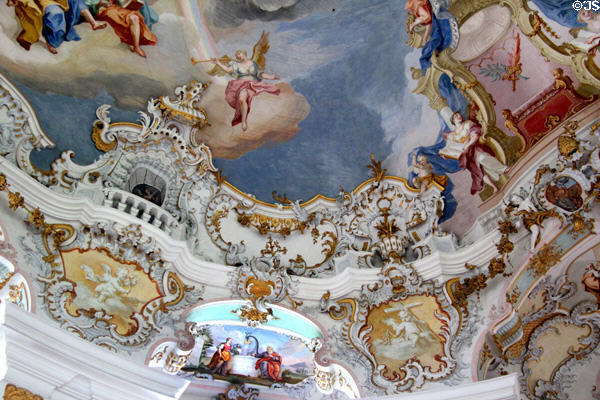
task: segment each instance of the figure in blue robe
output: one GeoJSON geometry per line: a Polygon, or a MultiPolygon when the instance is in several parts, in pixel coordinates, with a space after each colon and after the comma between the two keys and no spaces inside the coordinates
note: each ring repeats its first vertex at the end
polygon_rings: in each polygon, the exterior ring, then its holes
{"type": "Polygon", "coordinates": [[[63,11],[59,6],[54,4],[47,6],[44,12],[42,34],[46,40],[52,47],[57,48],[65,41],[77,41],[81,40],[74,27],[79,21],[81,13],[86,7],[82,0],[68,0],[69,7],[67,11],[63,11]]]}
{"type": "Polygon", "coordinates": [[[578,16],[577,12],[573,7],[573,0],[531,0],[542,12],[546,16],[564,26],[571,28],[584,27],[585,25],[577,20],[578,16]]]}
{"type": "MultiPolygon", "coordinates": [[[[458,26],[454,17],[446,9],[449,2],[442,0],[429,0],[433,10],[431,36],[423,48],[419,60],[423,76],[431,65],[431,58],[435,52],[440,52],[447,48],[455,49],[458,43],[458,26]]],[[[408,162],[410,167],[413,156],[425,155],[433,168],[433,173],[437,175],[445,175],[461,171],[458,160],[446,159],[439,155],[439,151],[445,147],[446,143],[442,133],[451,130],[440,115],[441,127],[436,141],[433,145],[416,147],[409,155],[408,162]]],[[[452,111],[460,111],[462,115],[467,115],[468,101],[460,91],[452,82],[448,75],[442,74],[438,82],[439,91],[452,111]]],[[[454,214],[458,204],[452,193],[454,186],[452,180],[448,179],[442,195],[444,199],[444,210],[439,222],[443,222],[451,218],[454,214]]],[[[416,176],[412,171],[409,175],[409,183],[416,176]]]]}
{"type": "MultiPolygon", "coordinates": [[[[444,147],[446,143],[443,137],[442,133],[450,130],[443,120],[440,118],[442,126],[435,144],[428,146],[421,146],[414,148],[407,158],[412,161],[413,156],[425,155],[433,168],[433,174],[447,176],[447,174],[457,172],[461,170],[458,160],[447,159],[440,156],[439,151],[444,147]]],[[[444,200],[444,208],[443,213],[439,221],[441,223],[451,218],[455,213],[458,204],[452,193],[454,186],[452,180],[448,179],[444,190],[441,194],[444,200]]],[[[416,175],[415,171],[409,173],[408,181],[411,182],[416,175]]],[[[409,166],[412,164],[409,160],[409,166]]]]}
{"type": "Polygon", "coordinates": [[[32,44],[38,41],[41,35],[46,39],[48,50],[53,53],[57,52],[56,48],[61,45],[64,41],[76,41],[81,39],[73,27],[79,22],[80,15],[84,11],[88,11],[82,0],[11,0],[7,4],[15,7],[15,13],[21,24],[22,30],[17,38],[17,42],[28,51],[32,44]]]}

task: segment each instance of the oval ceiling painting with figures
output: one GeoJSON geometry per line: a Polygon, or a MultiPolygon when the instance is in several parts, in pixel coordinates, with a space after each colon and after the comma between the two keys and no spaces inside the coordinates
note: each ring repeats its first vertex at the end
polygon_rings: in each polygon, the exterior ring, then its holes
{"type": "Polygon", "coordinates": [[[491,400],[538,399],[599,399],[600,313],[600,0],[0,0],[0,362],[0,381],[44,398],[66,397],[106,400],[375,399],[409,395],[454,399],[469,397],[491,400]]]}
{"type": "Polygon", "coordinates": [[[240,383],[264,385],[282,384],[295,385],[314,375],[315,352],[320,349],[323,336],[319,327],[305,317],[291,310],[272,305],[264,314],[245,301],[222,301],[204,304],[190,310],[185,318],[193,343],[189,357],[179,374],[184,377],[193,377],[204,380],[208,375],[214,379],[240,383]]]}
{"type": "Polygon", "coordinates": [[[579,183],[574,179],[568,176],[559,176],[547,186],[545,196],[548,201],[557,206],[569,212],[574,212],[582,206],[583,200],[581,197],[582,193],[582,189],[579,183]]]}
{"type": "Polygon", "coordinates": [[[192,351],[190,358],[181,371],[182,376],[196,376],[202,378],[209,374],[215,379],[221,379],[233,382],[242,382],[270,386],[275,383],[290,384],[296,384],[313,375],[313,355],[304,343],[299,339],[263,329],[249,328],[243,328],[233,325],[209,325],[198,329],[198,335],[203,340],[201,344],[197,338],[196,348],[192,351]]]}
{"type": "Polygon", "coordinates": [[[84,251],[77,248],[72,250],[61,252],[64,268],[64,279],[72,282],[74,288],[65,308],[71,315],[76,316],[81,314],[101,312],[105,313],[109,323],[114,324],[116,332],[122,335],[128,335],[137,330],[138,326],[135,314],[141,314],[143,308],[151,301],[162,296],[158,286],[137,262],[126,262],[117,259],[109,253],[107,249],[90,250],[84,251]]]}
{"type": "MultiPolygon", "coordinates": [[[[192,0],[175,2],[142,0],[122,1],[54,0],[47,6],[34,0],[9,2],[13,7],[2,13],[2,69],[15,83],[34,107],[56,147],[32,155],[34,166],[46,170],[62,151],[72,150],[75,163],[88,164],[106,150],[87,139],[98,108],[106,103],[107,122],[144,123],[137,114],[152,100],[166,95],[187,82],[189,88],[178,112],[168,111],[173,120],[194,125],[189,141],[209,146],[216,166],[228,183],[268,203],[306,202],[318,194],[334,198],[341,186],[350,191],[369,178],[365,170],[371,155],[383,162],[384,174],[406,178],[413,187],[423,191],[432,181],[443,185],[446,204],[442,221],[460,228],[470,225],[478,214],[476,206],[503,186],[505,168],[514,161],[528,133],[494,128],[495,111],[489,96],[467,92],[450,73],[432,73],[442,61],[435,55],[444,50],[470,54],[464,66],[476,74],[492,78],[490,85],[505,92],[505,79],[514,89],[527,84],[532,73],[514,48],[516,35],[501,17],[497,31],[484,48],[469,48],[468,42],[458,47],[459,27],[444,1],[425,8],[417,2],[378,0],[365,3],[355,0],[334,2],[313,0],[276,1],[192,0]],[[427,106],[433,93],[417,96],[429,80],[443,92],[443,97],[433,109],[427,106]],[[469,65],[494,45],[504,48],[474,69],[469,65]],[[193,94],[194,81],[208,85],[193,94]],[[450,114],[460,112],[462,120],[458,126],[450,114]],[[518,73],[514,63],[524,65],[518,73]],[[475,147],[466,139],[478,140],[475,147]],[[467,143],[472,150],[461,152],[467,143]],[[408,19],[407,26],[397,22],[408,19]]],[[[162,195],[147,183],[136,191],[158,204],[162,195]]],[[[494,93],[494,99],[504,107],[517,107],[521,104],[503,104],[507,95],[494,93]]],[[[465,31],[477,30],[477,17],[465,31]]],[[[506,16],[495,9],[485,15],[506,16]]],[[[170,108],[168,102],[158,106],[170,108]]]]}

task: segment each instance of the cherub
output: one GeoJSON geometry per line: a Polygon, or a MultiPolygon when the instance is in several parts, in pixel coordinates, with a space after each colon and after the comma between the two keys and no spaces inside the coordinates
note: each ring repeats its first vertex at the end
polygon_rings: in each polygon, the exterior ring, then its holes
{"type": "MultiPolygon", "coordinates": [[[[251,104],[253,97],[263,92],[278,95],[281,91],[274,85],[263,81],[263,79],[274,80],[280,80],[279,74],[268,74],[263,72],[266,64],[265,55],[269,48],[268,34],[263,31],[262,35],[253,48],[253,53],[251,59],[248,59],[247,54],[245,50],[235,50],[235,61],[226,55],[218,59],[214,58],[207,60],[212,62],[216,65],[207,73],[214,76],[221,76],[228,74],[235,78],[228,83],[225,92],[226,101],[235,111],[234,117],[232,121],[232,127],[242,122],[242,130],[247,131],[247,118],[250,111],[251,104]]],[[[192,60],[193,64],[202,61],[192,60]]]]}
{"type": "Polygon", "coordinates": [[[433,166],[430,164],[426,155],[422,154],[417,155],[413,153],[412,160],[412,164],[409,170],[417,174],[412,179],[411,183],[413,187],[420,189],[419,195],[422,195],[426,190],[430,183],[435,182],[445,187],[447,183],[447,177],[435,175],[433,172],[433,166]]]}
{"type": "Polygon", "coordinates": [[[405,5],[405,9],[414,16],[414,19],[408,28],[409,33],[413,32],[417,26],[421,25],[421,26],[425,27],[425,41],[428,40],[431,33],[432,28],[433,12],[432,8],[428,0],[408,0],[405,5]]]}
{"type": "Polygon", "coordinates": [[[529,247],[531,252],[538,246],[543,228],[544,228],[543,224],[546,219],[554,217],[560,219],[559,214],[553,210],[549,210],[541,211],[537,209],[526,193],[516,194],[516,193],[509,196],[509,204],[514,211],[514,217],[521,217],[515,224],[518,229],[522,223],[531,234],[529,247]]]}
{"type": "Polygon", "coordinates": [[[596,296],[598,302],[600,305],[600,261],[595,263],[590,263],[587,268],[582,278],[582,282],[584,286],[584,290],[596,296]]]}
{"type": "Polygon", "coordinates": [[[96,275],[91,267],[81,263],[80,268],[86,273],[85,278],[93,282],[99,283],[94,290],[94,295],[100,303],[105,303],[107,299],[115,297],[121,297],[129,293],[134,285],[137,283],[137,279],[130,276],[129,272],[124,267],[117,270],[117,276],[113,278],[111,267],[105,264],[101,264],[103,271],[103,275],[96,275]]]}

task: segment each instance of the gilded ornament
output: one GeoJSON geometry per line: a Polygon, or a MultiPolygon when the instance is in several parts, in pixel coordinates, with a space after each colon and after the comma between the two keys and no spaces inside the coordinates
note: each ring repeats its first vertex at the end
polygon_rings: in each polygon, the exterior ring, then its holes
{"type": "Polygon", "coordinates": [[[542,176],[548,173],[548,172],[552,172],[549,166],[543,165],[537,169],[534,183],[537,185],[540,183],[542,176]]]}
{"type": "Polygon", "coordinates": [[[533,19],[531,21],[531,25],[532,31],[528,33],[524,33],[531,38],[539,34],[541,30],[542,20],[539,16],[537,12],[536,11],[533,15],[533,19]]]}
{"type": "Polygon", "coordinates": [[[573,136],[576,136],[576,133],[579,128],[579,122],[575,120],[572,120],[567,123],[564,125],[565,132],[573,136]]]}
{"type": "Polygon", "coordinates": [[[17,210],[19,207],[23,207],[24,205],[24,199],[20,194],[19,192],[9,192],[9,208],[13,210],[17,210]]]}
{"type": "Polygon", "coordinates": [[[510,221],[510,213],[513,207],[509,204],[505,209],[505,219],[499,222],[499,229],[502,235],[497,247],[501,256],[491,260],[488,269],[488,274],[480,274],[470,277],[464,278],[461,282],[460,278],[455,278],[447,281],[446,286],[452,300],[453,304],[458,311],[468,315],[468,298],[471,294],[476,293],[487,286],[487,281],[495,277],[500,274],[507,276],[505,259],[514,249],[514,244],[510,241],[509,237],[511,233],[516,233],[517,231],[510,221]]]}
{"type": "Polygon", "coordinates": [[[533,272],[535,276],[539,276],[543,275],[553,266],[557,264],[562,256],[562,251],[555,245],[550,243],[543,246],[538,253],[533,256],[530,260],[528,268],[533,272]]]}
{"type": "Polygon", "coordinates": [[[518,299],[521,294],[521,292],[515,287],[510,293],[506,293],[506,301],[514,306],[518,300],[518,299]]]}
{"type": "Polygon", "coordinates": [[[0,191],[4,191],[8,189],[9,186],[7,180],[6,181],[6,177],[4,174],[0,174],[0,191]]]}
{"type": "Polygon", "coordinates": [[[261,280],[251,276],[246,281],[246,292],[251,295],[255,299],[259,299],[271,295],[274,291],[275,287],[275,283],[271,280],[261,280]]]}
{"type": "Polygon", "coordinates": [[[510,220],[504,220],[498,222],[499,226],[499,231],[500,231],[502,235],[508,235],[511,233],[517,233],[517,230],[510,220]]]}
{"type": "Polygon", "coordinates": [[[570,77],[566,76],[562,68],[555,68],[557,69],[553,70],[553,74],[555,79],[555,89],[573,90],[573,85],[571,80],[570,77]]]}
{"type": "Polygon", "coordinates": [[[285,192],[282,196],[278,195],[277,191],[273,190],[272,192],[272,196],[275,201],[279,203],[287,205],[291,205],[293,203],[292,202],[287,196],[285,192]]]}
{"type": "Polygon", "coordinates": [[[568,233],[574,238],[582,234],[587,230],[592,231],[593,227],[593,221],[589,220],[582,216],[580,211],[579,211],[572,215],[571,224],[571,228],[568,233]]]}
{"type": "Polygon", "coordinates": [[[274,257],[278,255],[279,254],[286,254],[288,249],[280,245],[280,243],[276,240],[272,240],[274,239],[270,236],[269,235],[266,245],[265,243],[265,248],[260,251],[261,255],[264,256],[269,256],[274,257]]]}
{"type": "Polygon", "coordinates": [[[45,218],[43,214],[41,212],[39,208],[35,208],[29,217],[29,221],[32,223],[35,228],[39,229],[45,226],[45,218]]]}
{"type": "Polygon", "coordinates": [[[23,295],[24,283],[22,282],[21,281],[20,285],[10,285],[9,287],[10,291],[9,289],[8,301],[14,304],[19,306],[23,304],[23,295]]]}
{"type": "Polygon", "coordinates": [[[12,277],[13,275],[14,277],[15,272],[8,272],[5,276],[4,280],[0,281],[0,289],[1,291],[8,282],[9,282],[12,277]]]}
{"type": "Polygon", "coordinates": [[[500,241],[497,245],[498,252],[501,254],[505,254],[510,253],[514,250],[514,245],[508,238],[504,237],[502,237],[500,241]]]}
{"type": "Polygon", "coordinates": [[[489,276],[492,278],[499,274],[505,274],[506,266],[505,261],[501,258],[495,258],[490,261],[490,263],[488,267],[489,276]]]}
{"type": "Polygon", "coordinates": [[[3,399],[6,400],[44,400],[41,396],[34,394],[26,389],[18,387],[12,384],[7,384],[4,390],[4,394],[3,399]]]}
{"type": "Polygon", "coordinates": [[[555,128],[560,122],[562,118],[558,115],[554,114],[551,114],[547,116],[544,126],[549,130],[551,130],[555,128]]]}
{"type": "Polygon", "coordinates": [[[377,183],[381,182],[387,171],[387,169],[382,168],[382,162],[380,161],[376,161],[373,154],[371,154],[371,164],[366,166],[371,170],[371,171],[375,180],[377,183]]]}
{"type": "Polygon", "coordinates": [[[484,342],[480,357],[481,357],[481,361],[483,361],[494,358],[493,357],[493,354],[490,349],[487,343],[488,342],[484,342]]]}
{"type": "Polygon", "coordinates": [[[509,109],[506,109],[502,110],[502,116],[503,116],[505,120],[505,126],[511,131],[517,135],[521,136],[521,133],[517,126],[518,122],[517,119],[512,113],[509,109]]]}
{"type": "Polygon", "coordinates": [[[247,214],[239,214],[237,218],[238,223],[239,223],[244,226],[249,226],[250,224],[251,219],[249,215],[247,214]]]}
{"type": "Polygon", "coordinates": [[[335,373],[331,371],[331,372],[328,371],[318,370],[315,376],[315,380],[317,385],[324,391],[331,391],[333,388],[335,377],[335,373]]]}
{"type": "Polygon", "coordinates": [[[273,217],[257,213],[247,213],[237,207],[233,207],[233,209],[237,214],[237,220],[242,226],[253,227],[262,235],[266,235],[270,233],[276,233],[281,235],[284,237],[289,236],[292,232],[297,231],[303,232],[311,218],[310,215],[307,222],[298,221],[296,218],[285,218],[273,217]]]}
{"type": "Polygon", "coordinates": [[[376,228],[378,232],[378,235],[380,239],[393,237],[400,229],[395,223],[395,219],[388,219],[388,214],[386,211],[384,214],[384,220],[379,222],[376,228]]]}
{"type": "Polygon", "coordinates": [[[222,174],[222,170],[217,170],[219,171],[210,171],[213,175],[214,176],[218,186],[220,186],[225,182],[226,182],[227,177],[226,176],[222,174]]]}
{"type": "Polygon", "coordinates": [[[557,144],[559,152],[560,152],[561,156],[565,157],[569,157],[576,152],[579,151],[579,143],[573,134],[568,133],[564,133],[559,136],[557,144]]]}
{"type": "Polygon", "coordinates": [[[98,120],[94,123],[92,130],[92,140],[98,150],[105,152],[112,150],[116,147],[117,143],[116,137],[112,142],[104,142],[102,139],[102,133],[106,128],[106,123],[102,121],[98,120]]]}
{"type": "Polygon", "coordinates": [[[240,263],[231,283],[237,295],[251,302],[251,306],[245,306],[236,311],[242,320],[254,325],[262,323],[265,317],[268,321],[272,316],[272,309],[268,307],[267,302],[273,304],[278,303],[288,298],[295,307],[297,303],[291,297],[290,293],[293,289],[294,282],[288,274],[288,269],[281,266],[279,254],[287,254],[287,249],[281,246],[279,242],[269,237],[260,257],[253,257],[250,261],[246,258],[240,258],[239,254],[244,252],[243,244],[239,246],[233,246],[227,261],[232,264],[240,263]]]}
{"type": "Polygon", "coordinates": [[[263,312],[257,309],[255,306],[245,305],[234,311],[232,309],[232,312],[238,315],[238,316],[242,321],[246,322],[248,326],[252,327],[256,327],[260,325],[268,322],[274,318],[271,311],[263,312]]]}

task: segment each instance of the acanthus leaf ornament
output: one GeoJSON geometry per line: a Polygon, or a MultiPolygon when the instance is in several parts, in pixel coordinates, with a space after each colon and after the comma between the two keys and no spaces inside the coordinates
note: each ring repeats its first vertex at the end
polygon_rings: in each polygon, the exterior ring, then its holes
{"type": "MultiPolygon", "coordinates": [[[[49,223],[38,208],[31,210],[22,201],[14,209],[23,208],[29,216],[29,220],[39,233],[34,242],[37,248],[27,252],[29,260],[40,272],[37,278],[44,285],[43,296],[44,305],[50,316],[83,338],[107,347],[134,346],[144,344],[153,333],[160,330],[162,314],[198,301],[203,290],[187,286],[173,273],[167,270],[152,239],[143,236],[138,226],[119,227],[116,223],[111,225],[99,224],[91,227],[87,226],[79,230],[70,225],[49,223]],[[129,294],[140,284],[140,277],[144,277],[150,286],[156,288],[158,297],[141,300],[138,295],[129,294]],[[76,260],[71,255],[90,255],[90,260],[96,260],[99,264],[92,268],[76,260]],[[119,310],[124,303],[134,307],[120,317],[119,310]],[[91,296],[78,296],[77,286],[91,292],[91,296]],[[109,302],[116,296],[123,297],[121,306],[109,302]],[[47,254],[43,257],[35,257],[39,253],[47,254]],[[103,264],[98,260],[108,260],[103,264]]],[[[10,295],[20,304],[23,292],[19,286],[11,287],[10,295]]],[[[4,176],[0,174],[3,190],[14,195],[4,176]]]]}
{"type": "Polygon", "coordinates": [[[239,385],[233,384],[227,388],[225,392],[218,395],[218,400],[251,400],[258,399],[259,390],[255,388],[246,386],[245,384],[239,385]]]}
{"type": "Polygon", "coordinates": [[[280,246],[279,242],[269,237],[267,244],[261,252],[261,256],[248,259],[239,255],[244,250],[243,245],[239,247],[234,247],[236,253],[228,253],[228,259],[229,263],[242,264],[232,276],[231,286],[235,293],[242,298],[249,300],[251,304],[243,306],[235,311],[241,320],[254,327],[267,322],[273,318],[272,310],[268,307],[268,303],[276,304],[288,298],[294,306],[299,303],[293,300],[292,296],[295,292],[295,283],[280,262],[279,256],[286,253],[287,249],[280,246]]]}
{"type": "Polygon", "coordinates": [[[5,386],[3,400],[44,400],[41,396],[35,394],[28,390],[9,383],[5,386]]]}

